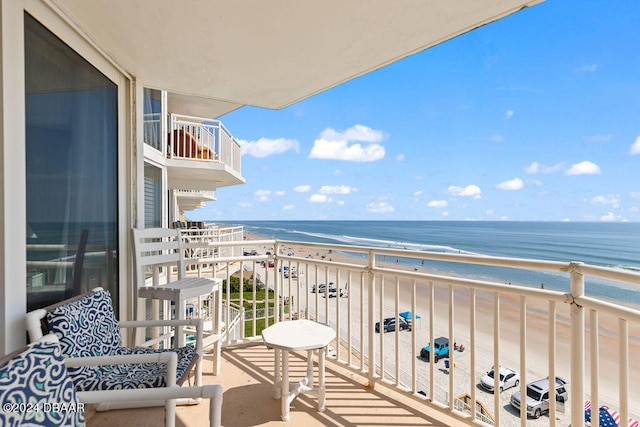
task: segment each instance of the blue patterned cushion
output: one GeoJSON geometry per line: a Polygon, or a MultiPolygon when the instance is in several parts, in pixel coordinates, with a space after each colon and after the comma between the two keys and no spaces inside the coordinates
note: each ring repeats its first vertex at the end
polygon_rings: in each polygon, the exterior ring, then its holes
{"type": "MultiPolygon", "coordinates": [[[[114,365],[100,371],[99,375],[94,377],[85,377],[73,380],[77,389],[81,391],[143,388],[166,387],[166,364],[154,363],[114,365]]],[[[177,349],[165,350],[139,347],[133,348],[122,347],[118,353],[125,355],[132,354],[139,354],[158,353],[166,351],[174,351],[178,353],[178,361],[176,383],[181,384],[187,377],[198,356],[194,348],[188,346],[177,349]]]]}
{"type": "MultiPolygon", "coordinates": [[[[167,351],[147,348],[132,348],[122,347],[120,331],[114,313],[109,291],[99,290],[70,303],[58,307],[47,314],[49,330],[57,335],[60,341],[63,354],[68,357],[139,354],[167,351]]],[[[166,364],[149,363],[151,364],[141,364],[68,368],[77,390],[82,391],[166,387],[166,364]]],[[[187,346],[174,351],[178,352],[177,384],[182,384],[198,357],[194,348],[187,346]]]]}
{"type": "MultiPolygon", "coordinates": [[[[47,313],[47,320],[50,332],[54,333],[58,336],[63,354],[67,357],[78,357],[112,355],[118,354],[121,344],[121,334],[115,317],[109,290],[100,290],[88,294],[77,300],[60,306],[47,313]]],[[[101,372],[105,367],[90,366],[84,367],[68,368],[74,383],[90,379],[101,378],[101,372]]]]}
{"type": "Polygon", "coordinates": [[[40,342],[29,345],[26,350],[20,353],[7,362],[4,366],[0,366],[0,402],[4,410],[0,410],[0,426],[85,426],[82,406],[77,406],[77,400],[74,386],[69,376],[57,343],[40,342]],[[16,411],[7,411],[5,405],[11,404],[16,411]],[[53,410],[53,404],[65,404],[64,408],[57,406],[58,410],[53,410]],[[38,410],[29,411],[23,409],[34,409],[37,405],[38,410]]]}

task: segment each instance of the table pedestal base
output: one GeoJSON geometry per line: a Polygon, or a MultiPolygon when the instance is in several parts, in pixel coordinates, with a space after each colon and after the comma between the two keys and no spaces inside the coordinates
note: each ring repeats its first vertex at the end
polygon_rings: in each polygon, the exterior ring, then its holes
{"type": "Polygon", "coordinates": [[[325,394],[326,390],[325,381],[325,351],[326,347],[321,347],[323,348],[307,350],[307,375],[300,382],[290,385],[289,380],[289,351],[275,348],[274,371],[274,399],[281,399],[281,416],[283,421],[289,420],[289,411],[290,403],[301,393],[306,393],[314,395],[318,398],[318,411],[325,411],[325,394]],[[318,373],[319,377],[318,386],[314,388],[313,354],[316,350],[319,354],[318,373]]]}

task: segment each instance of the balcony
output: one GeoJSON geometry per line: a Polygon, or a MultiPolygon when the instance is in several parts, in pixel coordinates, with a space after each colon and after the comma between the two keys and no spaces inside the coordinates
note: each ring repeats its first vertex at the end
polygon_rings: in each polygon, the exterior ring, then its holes
{"type": "Polygon", "coordinates": [[[237,140],[219,120],[172,114],[169,119],[167,136],[163,138],[161,128],[161,118],[159,114],[146,114],[144,121],[144,142],[164,154],[162,160],[167,168],[168,188],[177,190],[190,189],[214,191],[218,188],[232,185],[243,184],[246,180],[242,177],[241,162],[241,151],[237,140]]]}
{"type": "Polygon", "coordinates": [[[216,201],[215,191],[197,190],[175,190],[174,194],[176,198],[176,201],[181,210],[186,211],[190,211],[199,208],[204,207],[208,201],[216,201]]]}
{"type": "MultiPolygon", "coordinates": [[[[246,283],[235,293],[227,286],[223,316],[227,325],[221,377],[206,376],[206,381],[224,385],[223,423],[234,425],[255,424],[279,422],[279,405],[270,397],[274,355],[259,340],[262,325],[304,317],[330,324],[338,333],[329,355],[327,412],[317,413],[314,399],[301,396],[292,403],[292,425],[362,424],[401,425],[453,425],[457,424],[578,426],[584,424],[584,404],[589,400],[595,408],[604,404],[618,411],[622,418],[640,418],[640,360],[633,356],[640,348],[640,310],[587,295],[584,284],[594,278],[634,286],[640,285],[640,273],[571,262],[558,262],[284,241],[223,241],[202,235],[186,244],[195,255],[190,261],[194,274],[209,274],[224,278],[228,284],[241,271],[246,283]],[[410,271],[397,268],[392,261],[400,257],[412,258],[427,265],[433,261],[506,267],[516,272],[523,269],[541,270],[567,277],[566,292],[470,278],[438,275],[426,269],[410,271]],[[549,412],[538,419],[528,418],[509,404],[512,392],[526,393],[526,384],[542,378],[558,376],[567,379],[568,401],[558,403],[553,389],[549,394],[549,412]],[[491,366],[508,366],[520,372],[519,385],[501,393],[489,393],[478,387],[480,379],[491,366]],[[420,350],[441,336],[464,346],[463,351],[453,351],[443,360],[433,362],[420,356],[420,350]],[[412,329],[376,334],[374,324],[387,317],[396,317],[409,310],[412,329]],[[342,297],[313,292],[313,284],[330,283],[344,291],[342,297]]],[[[184,425],[195,425],[192,414],[207,412],[205,407],[183,407],[178,412],[184,425]]],[[[120,413],[97,414],[89,425],[112,422],[120,413]]],[[[293,375],[304,376],[304,355],[298,355],[293,375]]]]}

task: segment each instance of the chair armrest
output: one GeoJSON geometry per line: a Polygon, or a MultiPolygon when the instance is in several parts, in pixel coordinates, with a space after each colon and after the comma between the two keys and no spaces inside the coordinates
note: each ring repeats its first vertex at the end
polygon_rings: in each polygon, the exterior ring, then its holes
{"type": "Polygon", "coordinates": [[[170,351],[165,352],[148,354],[115,355],[105,356],[79,357],[65,358],[65,364],[69,367],[93,366],[106,365],[132,364],[151,363],[162,363],[167,364],[167,387],[171,387],[176,385],[177,366],[177,353],[170,351]]]}
{"type": "Polygon", "coordinates": [[[30,341],[35,342],[43,337],[41,326],[41,320],[46,317],[47,312],[43,309],[37,309],[27,313],[25,319],[26,326],[30,341]]]}
{"type": "Polygon", "coordinates": [[[88,404],[96,404],[107,402],[142,401],[151,400],[162,400],[182,398],[206,398],[210,399],[210,426],[217,427],[221,425],[221,416],[223,393],[223,388],[219,385],[205,385],[207,386],[177,387],[173,387],[150,389],[91,391],[77,392],[78,398],[80,402],[88,404]]]}

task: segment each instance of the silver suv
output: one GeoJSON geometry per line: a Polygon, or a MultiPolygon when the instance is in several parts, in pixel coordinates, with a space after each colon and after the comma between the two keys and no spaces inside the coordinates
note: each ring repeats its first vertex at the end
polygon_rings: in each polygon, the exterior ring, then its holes
{"type": "MultiPolygon", "coordinates": [[[[538,419],[541,415],[549,410],[549,377],[527,384],[526,411],[528,415],[538,419]]],[[[568,400],[568,394],[565,386],[568,382],[564,379],[556,376],[555,384],[556,401],[562,404],[568,400]]],[[[519,391],[511,395],[510,404],[516,409],[520,410],[521,402],[521,394],[519,391]]]]}

